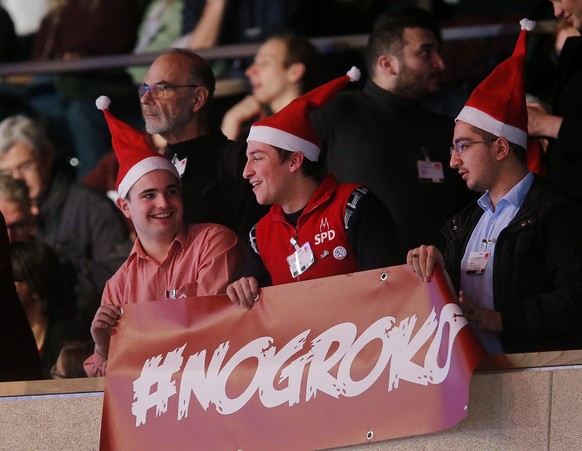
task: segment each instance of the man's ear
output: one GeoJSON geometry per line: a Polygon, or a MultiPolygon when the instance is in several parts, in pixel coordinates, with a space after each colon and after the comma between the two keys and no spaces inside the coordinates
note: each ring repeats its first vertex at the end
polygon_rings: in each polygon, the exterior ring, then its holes
{"type": "Polygon", "coordinates": [[[296,62],[296,63],[291,64],[287,70],[288,77],[289,79],[292,83],[296,83],[302,79],[306,71],[306,68],[304,64],[300,62],[296,62]]]}
{"type": "Polygon", "coordinates": [[[193,89],[192,100],[192,108],[194,112],[198,111],[205,105],[207,101],[209,96],[209,92],[207,88],[200,86],[193,89]]]}
{"type": "Polygon", "coordinates": [[[300,169],[305,157],[304,157],[303,153],[302,153],[298,151],[294,151],[291,156],[289,160],[289,168],[291,173],[293,173],[299,170],[301,170],[300,169]]]}
{"type": "Polygon", "coordinates": [[[506,138],[502,137],[500,137],[492,144],[495,146],[496,152],[496,159],[500,161],[504,159],[509,155],[510,151],[510,147],[509,142],[506,138]]]}
{"type": "Polygon", "coordinates": [[[117,198],[116,203],[118,207],[124,215],[126,218],[131,219],[131,215],[129,209],[129,200],[127,199],[117,198]]]}
{"type": "Polygon", "coordinates": [[[381,55],[377,61],[377,69],[387,74],[392,75],[398,75],[400,67],[399,66],[399,60],[395,56],[391,55],[381,55]]]}

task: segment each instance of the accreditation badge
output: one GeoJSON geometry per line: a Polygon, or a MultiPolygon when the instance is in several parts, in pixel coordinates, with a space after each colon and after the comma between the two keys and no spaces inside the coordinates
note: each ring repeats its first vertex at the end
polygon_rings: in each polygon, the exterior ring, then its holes
{"type": "Polygon", "coordinates": [[[292,238],[291,242],[295,248],[295,252],[287,257],[288,265],[293,278],[297,277],[306,271],[315,261],[313,252],[310,246],[309,242],[304,243],[301,247],[298,246],[296,241],[292,238]]]}
{"type": "Polygon", "coordinates": [[[467,269],[465,274],[472,275],[480,275],[484,272],[490,256],[492,252],[471,252],[469,256],[467,269]]]}
{"type": "Polygon", "coordinates": [[[443,166],[441,162],[434,162],[427,159],[425,160],[418,160],[417,163],[418,172],[418,176],[421,181],[427,181],[435,183],[444,183],[444,175],[443,166]]]}

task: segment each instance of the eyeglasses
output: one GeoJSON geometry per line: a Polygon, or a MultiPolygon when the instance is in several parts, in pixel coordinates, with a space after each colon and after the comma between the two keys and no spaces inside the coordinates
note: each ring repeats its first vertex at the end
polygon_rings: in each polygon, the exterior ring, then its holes
{"type": "Polygon", "coordinates": [[[140,98],[144,96],[148,91],[153,99],[164,99],[167,94],[167,90],[174,90],[180,88],[194,88],[199,87],[199,85],[193,84],[180,85],[160,84],[151,84],[153,85],[142,84],[138,89],[138,93],[140,98]]]}
{"type": "Polygon", "coordinates": [[[481,141],[472,141],[460,142],[456,143],[452,146],[449,149],[449,150],[451,157],[455,151],[459,157],[460,156],[461,156],[464,150],[468,148],[470,146],[474,144],[485,143],[490,143],[495,141],[499,138],[492,138],[494,139],[490,139],[481,141]]]}

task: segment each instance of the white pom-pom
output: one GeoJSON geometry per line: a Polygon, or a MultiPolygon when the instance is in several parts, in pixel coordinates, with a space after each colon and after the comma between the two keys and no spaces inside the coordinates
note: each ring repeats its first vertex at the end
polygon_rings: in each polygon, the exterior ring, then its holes
{"type": "Polygon", "coordinates": [[[347,73],[350,79],[350,81],[354,82],[359,80],[361,76],[361,72],[360,71],[357,67],[353,66],[352,67],[347,73]]]}
{"type": "Polygon", "coordinates": [[[526,18],[525,18],[520,21],[521,30],[531,31],[535,28],[536,22],[528,19],[526,18]]]}
{"type": "Polygon", "coordinates": [[[96,100],[95,104],[98,109],[101,110],[107,109],[110,106],[111,102],[108,96],[99,96],[96,100]]]}

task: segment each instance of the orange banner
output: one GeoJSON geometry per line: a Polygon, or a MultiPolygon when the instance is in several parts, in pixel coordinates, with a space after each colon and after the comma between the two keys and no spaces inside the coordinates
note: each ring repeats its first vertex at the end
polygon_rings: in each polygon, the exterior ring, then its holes
{"type": "Polygon", "coordinates": [[[100,449],[181,449],[232,450],[313,449],[328,448],[433,432],[454,426],[467,415],[470,376],[484,353],[458,306],[445,274],[439,271],[430,283],[423,283],[404,265],[262,289],[260,301],[249,312],[231,303],[225,295],[127,305],[112,338],[107,372],[100,449]]]}

